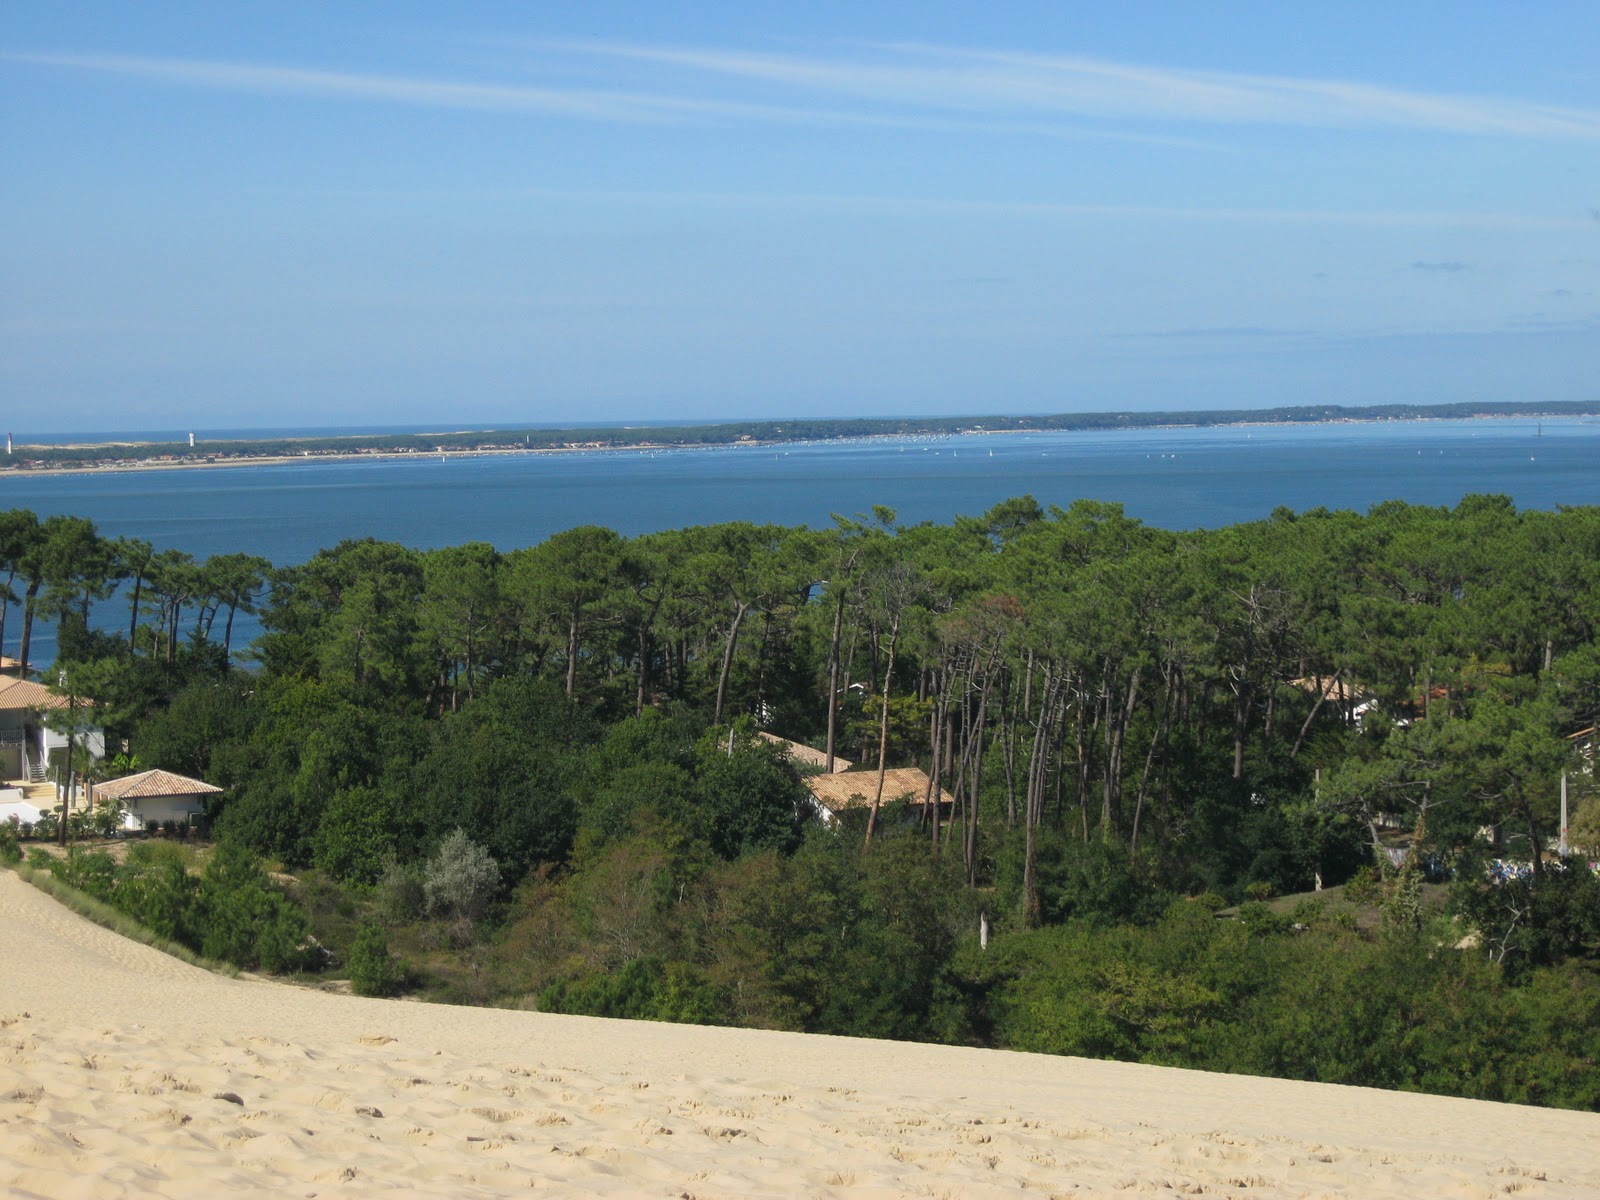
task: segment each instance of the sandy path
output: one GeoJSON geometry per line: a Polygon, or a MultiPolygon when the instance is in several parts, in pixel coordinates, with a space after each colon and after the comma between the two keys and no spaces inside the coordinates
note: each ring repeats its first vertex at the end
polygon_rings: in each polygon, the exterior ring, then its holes
{"type": "Polygon", "coordinates": [[[526,1190],[559,1195],[717,1196],[884,1196],[1113,1195],[1572,1197],[1600,1195],[1600,1116],[1015,1053],[568,1017],[362,999],[210,975],[88,923],[11,875],[0,871],[0,1185],[12,1195],[58,1197],[371,1194],[483,1196],[526,1190]]]}

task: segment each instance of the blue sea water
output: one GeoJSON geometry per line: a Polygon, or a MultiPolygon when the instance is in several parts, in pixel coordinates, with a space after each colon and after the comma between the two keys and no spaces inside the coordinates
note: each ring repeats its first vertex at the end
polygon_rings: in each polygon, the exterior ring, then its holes
{"type": "MultiPolygon", "coordinates": [[[[779,446],[402,458],[221,468],[46,474],[0,473],[0,507],[88,516],[107,536],[135,536],[200,557],[243,550],[287,566],[347,538],[372,537],[424,548],[484,540],[504,551],[534,543],[580,523],[608,526],[626,535],[734,519],[818,527],[881,504],[895,509],[901,523],[945,522],[960,514],[979,515],[1001,500],[1023,494],[1063,508],[1079,497],[1121,503],[1130,515],[1169,529],[1212,527],[1267,517],[1275,507],[1365,510],[1387,499],[1451,507],[1468,493],[1504,493],[1522,509],[1600,504],[1600,420],[1572,419],[1387,422],[886,438],[779,446]]],[[[18,621],[6,629],[13,653],[18,621]]]]}

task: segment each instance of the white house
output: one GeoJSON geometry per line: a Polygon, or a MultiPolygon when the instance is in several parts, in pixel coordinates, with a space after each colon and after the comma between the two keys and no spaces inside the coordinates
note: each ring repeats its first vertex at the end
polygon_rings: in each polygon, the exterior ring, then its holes
{"type": "MultiPolygon", "coordinates": [[[[64,754],[68,743],[67,731],[47,727],[44,714],[69,708],[69,700],[41,683],[0,674],[0,779],[38,782],[44,779],[53,754],[64,754]]],[[[99,728],[79,729],[76,736],[78,744],[87,747],[91,755],[97,758],[104,756],[104,733],[99,728]]],[[[78,709],[89,709],[87,702],[78,701],[78,709]]]]}
{"type": "Polygon", "coordinates": [[[206,797],[222,793],[223,789],[208,783],[161,770],[149,770],[118,779],[94,784],[92,794],[95,805],[106,799],[119,801],[125,809],[121,827],[131,832],[152,829],[169,820],[188,826],[192,825],[204,815],[206,797]]]}

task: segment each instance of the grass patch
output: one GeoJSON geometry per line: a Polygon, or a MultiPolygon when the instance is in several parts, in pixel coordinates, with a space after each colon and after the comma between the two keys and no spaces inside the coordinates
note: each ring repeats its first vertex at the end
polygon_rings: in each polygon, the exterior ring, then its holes
{"type": "Polygon", "coordinates": [[[47,870],[39,870],[20,863],[10,867],[18,877],[86,919],[118,935],[152,948],[191,965],[214,973],[232,977],[240,975],[238,969],[229,964],[205,958],[179,943],[158,936],[133,918],[111,906],[61,882],[47,870]]]}
{"type": "MultiPolygon", "coordinates": [[[[1367,933],[1376,932],[1382,925],[1382,907],[1379,901],[1356,901],[1346,897],[1344,885],[1334,885],[1319,891],[1304,892],[1272,897],[1263,902],[1268,912],[1285,917],[1294,917],[1301,905],[1319,905],[1325,917],[1334,918],[1346,913],[1353,927],[1367,933]]],[[[1419,889],[1423,915],[1433,919],[1445,914],[1449,887],[1441,884],[1423,883],[1419,889]]],[[[1241,914],[1239,905],[1218,910],[1218,918],[1236,918],[1241,914]]]]}

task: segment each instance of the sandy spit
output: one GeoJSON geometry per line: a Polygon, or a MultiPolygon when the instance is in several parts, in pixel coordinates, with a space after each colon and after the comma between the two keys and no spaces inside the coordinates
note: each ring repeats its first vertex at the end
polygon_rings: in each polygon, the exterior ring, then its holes
{"type": "Polygon", "coordinates": [[[0,1192],[20,1197],[219,1196],[230,1194],[480,1196],[509,1194],[692,1197],[805,1196],[894,1197],[1074,1196],[1573,1197],[1600,1195],[1600,1117],[1494,1104],[1034,1055],[740,1030],[696,1028],[354,998],[254,980],[216,977],[87,923],[9,873],[0,871],[0,1192]]]}

